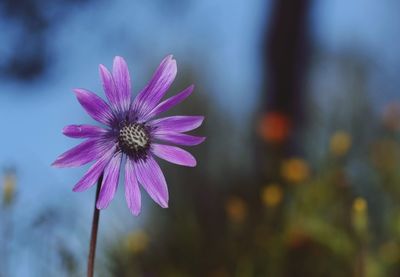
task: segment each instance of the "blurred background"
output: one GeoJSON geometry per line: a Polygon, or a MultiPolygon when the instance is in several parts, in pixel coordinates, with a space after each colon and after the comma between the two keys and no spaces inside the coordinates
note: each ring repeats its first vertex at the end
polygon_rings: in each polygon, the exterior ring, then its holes
{"type": "Polygon", "coordinates": [[[88,167],[60,170],[49,167],[56,156],[79,142],[62,136],[61,129],[68,124],[93,123],[76,101],[71,88],[84,87],[103,95],[98,74],[98,63],[111,66],[114,55],[124,56],[129,64],[135,93],[144,86],[164,56],[173,53],[178,63],[178,77],[168,95],[174,94],[192,84],[196,85],[195,93],[183,104],[173,109],[172,114],[206,114],[205,124],[195,133],[207,136],[207,142],[190,149],[199,162],[196,168],[184,168],[161,162],[170,189],[170,209],[161,209],[143,192],[144,206],[139,217],[131,216],[124,199],[122,186],[108,209],[102,211],[96,264],[96,276],[208,276],[212,277],[249,276],[400,276],[400,99],[399,94],[400,50],[400,2],[395,0],[312,1],[268,0],[201,0],[104,1],[84,0],[1,0],[0,5],[0,200],[0,276],[84,276],[95,189],[73,194],[72,187],[88,167]]]}

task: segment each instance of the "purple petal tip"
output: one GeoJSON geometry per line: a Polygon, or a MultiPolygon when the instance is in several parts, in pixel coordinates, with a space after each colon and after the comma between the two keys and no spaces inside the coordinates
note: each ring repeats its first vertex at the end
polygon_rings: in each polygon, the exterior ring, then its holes
{"type": "Polygon", "coordinates": [[[139,216],[141,212],[140,210],[138,211],[134,211],[130,210],[132,215],[137,216],[139,216]]]}
{"type": "Polygon", "coordinates": [[[72,190],[74,192],[79,192],[79,189],[78,189],[74,187],[72,190]]]}
{"type": "Polygon", "coordinates": [[[70,126],[65,126],[62,130],[62,134],[67,136],[69,130],[70,131],[72,127],[72,125],[68,125],[70,126]]]}
{"type": "Polygon", "coordinates": [[[75,95],[77,95],[83,93],[83,89],[78,88],[74,88],[73,91],[75,95]]]}
{"type": "Polygon", "coordinates": [[[51,165],[52,167],[59,168],[63,168],[66,166],[63,166],[63,163],[60,163],[60,158],[57,158],[51,165]]]}
{"type": "Polygon", "coordinates": [[[99,71],[100,75],[102,75],[107,74],[108,70],[103,64],[99,64],[99,71]]]}
{"type": "Polygon", "coordinates": [[[104,203],[100,201],[100,200],[99,198],[96,204],[96,208],[99,210],[102,210],[108,208],[108,207],[110,203],[111,202],[107,203],[104,203]]]}
{"type": "Polygon", "coordinates": [[[199,144],[203,143],[206,139],[206,137],[200,137],[201,141],[197,144],[199,144]]]}
{"type": "Polygon", "coordinates": [[[170,65],[174,64],[176,68],[176,61],[171,53],[170,55],[166,56],[163,61],[169,63],[170,65]]]}
{"type": "Polygon", "coordinates": [[[83,187],[81,186],[75,185],[72,190],[74,192],[82,192],[88,189],[88,188],[83,187]]]}
{"type": "Polygon", "coordinates": [[[72,190],[74,192],[82,192],[86,190],[84,189],[82,189],[74,187],[72,190]]]}
{"type": "Polygon", "coordinates": [[[80,88],[74,88],[73,91],[76,97],[79,97],[81,95],[86,95],[87,93],[88,92],[84,89],[80,88]]]}
{"type": "Polygon", "coordinates": [[[168,208],[168,202],[164,202],[160,203],[160,206],[163,208],[168,208]]]}
{"type": "Polygon", "coordinates": [[[114,57],[114,62],[116,60],[120,60],[124,61],[124,58],[122,56],[118,56],[118,55],[114,57]]]}

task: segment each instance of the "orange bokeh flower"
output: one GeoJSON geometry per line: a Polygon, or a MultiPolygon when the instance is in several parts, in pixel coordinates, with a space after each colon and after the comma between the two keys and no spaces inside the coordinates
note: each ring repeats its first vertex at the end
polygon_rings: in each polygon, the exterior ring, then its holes
{"type": "Polygon", "coordinates": [[[225,204],[225,210],[229,219],[233,222],[236,223],[242,223],[244,220],[247,214],[247,207],[245,202],[241,198],[234,196],[230,197],[229,197],[225,204]]]}
{"type": "Polygon", "coordinates": [[[267,142],[278,143],[283,141],[287,139],[290,133],[290,125],[289,118],[284,114],[280,112],[269,112],[262,116],[258,127],[260,136],[267,142]]]}

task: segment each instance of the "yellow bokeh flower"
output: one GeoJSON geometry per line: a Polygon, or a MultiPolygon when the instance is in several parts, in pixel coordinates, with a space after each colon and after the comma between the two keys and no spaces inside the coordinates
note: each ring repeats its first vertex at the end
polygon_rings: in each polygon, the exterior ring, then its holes
{"type": "Polygon", "coordinates": [[[357,197],[353,202],[353,210],[358,213],[364,213],[367,209],[367,203],[365,199],[361,197],[357,197]]]}
{"type": "Polygon", "coordinates": [[[228,198],[225,205],[225,210],[229,219],[233,222],[236,223],[242,223],[246,217],[247,213],[247,208],[246,204],[241,198],[234,196],[228,198]]]}
{"type": "Polygon", "coordinates": [[[307,180],[310,175],[310,170],[308,164],[305,160],[298,158],[290,158],[282,163],[281,169],[281,173],[284,178],[289,182],[295,183],[299,183],[304,181],[307,180]]]}
{"type": "Polygon", "coordinates": [[[10,171],[11,172],[6,171],[4,175],[3,186],[3,203],[6,207],[7,206],[11,205],[13,201],[15,196],[16,182],[16,178],[14,172],[10,171]]]}
{"type": "Polygon", "coordinates": [[[279,185],[275,184],[270,184],[263,188],[261,195],[262,200],[265,206],[270,207],[274,207],[281,203],[283,197],[283,193],[282,189],[279,185]]]}
{"type": "Polygon", "coordinates": [[[360,197],[358,197],[354,199],[352,207],[353,212],[352,213],[352,223],[355,230],[361,238],[366,238],[368,227],[368,218],[367,209],[368,207],[367,202],[364,198],[360,197]]]}
{"type": "Polygon", "coordinates": [[[343,131],[338,131],[332,135],[330,142],[330,150],[333,155],[339,157],[344,156],[349,150],[351,146],[352,142],[351,136],[347,133],[343,131]]]}

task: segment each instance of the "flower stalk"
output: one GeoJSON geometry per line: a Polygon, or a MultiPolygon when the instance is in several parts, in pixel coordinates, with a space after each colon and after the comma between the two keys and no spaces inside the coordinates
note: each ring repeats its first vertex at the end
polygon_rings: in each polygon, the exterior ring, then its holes
{"type": "Polygon", "coordinates": [[[96,251],[97,237],[99,222],[100,211],[96,206],[97,201],[99,196],[101,185],[103,177],[103,174],[101,174],[97,182],[97,186],[95,199],[93,215],[91,233],[89,251],[87,269],[87,277],[93,277],[94,273],[95,253],[96,251]]]}

